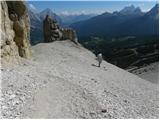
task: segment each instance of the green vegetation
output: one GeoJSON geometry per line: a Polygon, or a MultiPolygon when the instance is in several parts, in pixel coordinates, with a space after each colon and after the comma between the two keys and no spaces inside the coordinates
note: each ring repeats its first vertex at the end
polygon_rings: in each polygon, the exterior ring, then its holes
{"type": "Polygon", "coordinates": [[[140,66],[146,64],[150,64],[148,63],[154,62],[159,60],[159,40],[158,36],[141,36],[137,37],[131,36],[121,36],[117,37],[111,37],[105,38],[99,37],[81,38],[80,39],[81,44],[85,47],[90,50],[97,55],[97,54],[101,52],[103,54],[103,58],[107,61],[118,66],[122,68],[126,68],[132,66],[140,66]]]}

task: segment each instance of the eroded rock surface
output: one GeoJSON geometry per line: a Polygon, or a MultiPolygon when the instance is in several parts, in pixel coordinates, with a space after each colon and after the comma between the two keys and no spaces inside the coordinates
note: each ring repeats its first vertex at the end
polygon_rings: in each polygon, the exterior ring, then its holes
{"type": "Polygon", "coordinates": [[[61,29],[62,33],[62,39],[64,40],[68,39],[76,43],[78,43],[78,41],[76,33],[73,29],[69,28],[63,28],[61,29]]]}
{"type": "Polygon", "coordinates": [[[59,26],[56,21],[51,19],[52,18],[47,15],[43,22],[43,26],[44,38],[44,42],[52,42],[58,40],[60,40],[62,36],[62,34],[59,29],[59,26]]]}
{"type": "Polygon", "coordinates": [[[69,28],[61,28],[58,24],[56,20],[51,18],[49,15],[47,15],[43,22],[43,26],[44,38],[44,42],[50,42],[62,40],[70,40],[76,43],[78,43],[77,37],[75,31],[69,28]]]}
{"type": "Polygon", "coordinates": [[[19,57],[30,58],[31,54],[29,39],[30,33],[30,23],[28,15],[27,9],[24,2],[20,1],[1,1],[0,9],[1,11],[1,50],[2,51],[1,54],[2,62],[9,62],[13,61],[17,62],[19,58],[19,57]]]}

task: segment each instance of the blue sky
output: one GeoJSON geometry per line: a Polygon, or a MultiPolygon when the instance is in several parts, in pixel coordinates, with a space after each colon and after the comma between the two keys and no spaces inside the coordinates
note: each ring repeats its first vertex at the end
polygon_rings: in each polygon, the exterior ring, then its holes
{"type": "Polygon", "coordinates": [[[58,14],[62,13],[67,14],[78,14],[82,13],[86,14],[91,13],[102,13],[107,11],[108,12],[118,11],[125,7],[126,6],[133,5],[137,7],[139,6],[142,10],[143,11],[147,11],[151,9],[157,2],[158,4],[158,0],[150,0],[146,1],[134,0],[126,1],[122,0],[116,1],[115,0],[109,1],[65,1],[59,0],[61,1],[28,1],[29,6],[36,11],[41,11],[47,8],[49,8],[54,12],[58,14]]]}

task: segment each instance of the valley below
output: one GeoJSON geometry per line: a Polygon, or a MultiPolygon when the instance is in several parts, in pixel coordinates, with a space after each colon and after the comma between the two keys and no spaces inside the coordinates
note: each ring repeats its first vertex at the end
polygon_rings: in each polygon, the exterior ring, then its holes
{"type": "Polygon", "coordinates": [[[86,48],[90,50],[95,54],[102,53],[103,55],[104,60],[105,60],[115,65],[124,69],[127,69],[137,67],[141,67],[145,65],[148,65],[152,63],[160,61],[159,60],[159,40],[158,36],[143,36],[139,37],[133,36],[126,36],[124,37],[115,37],[107,38],[99,37],[81,38],[80,39],[81,44],[86,48]]]}

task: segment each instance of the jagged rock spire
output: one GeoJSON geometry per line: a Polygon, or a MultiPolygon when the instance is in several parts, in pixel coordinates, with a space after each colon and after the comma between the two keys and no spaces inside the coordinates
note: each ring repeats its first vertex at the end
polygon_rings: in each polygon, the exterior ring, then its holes
{"type": "Polygon", "coordinates": [[[46,17],[43,22],[43,26],[44,38],[44,42],[52,42],[58,40],[60,40],[62,36],[62,34],[59,29],[59,26],[56,21],[57,20],[51,19],[52,18],[48,15],[46,15],[46,17]]]}
{"type": "Polygon", "coordinates": [[[55,19],[53,19],[48,15],[46,15],[46,17],[43,22],[43,26],[44,38],[44,42],[51,42],[59,40],[70,40],[76,43],[78,43],[77,38],[76,32],[73,30],[69,28],[65,28],[65,29],[60,27],[55,19]]]}

